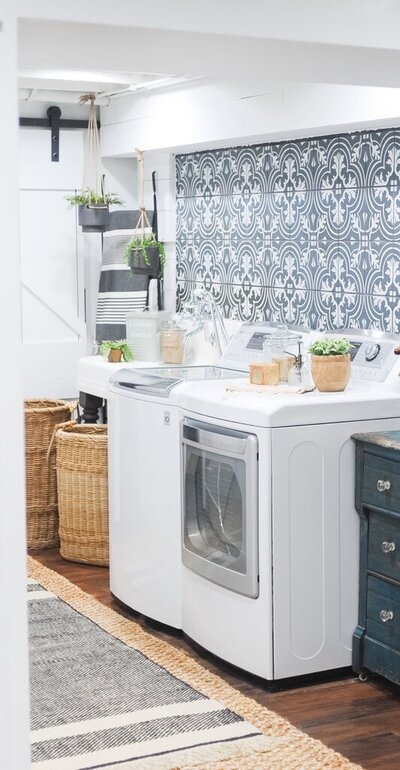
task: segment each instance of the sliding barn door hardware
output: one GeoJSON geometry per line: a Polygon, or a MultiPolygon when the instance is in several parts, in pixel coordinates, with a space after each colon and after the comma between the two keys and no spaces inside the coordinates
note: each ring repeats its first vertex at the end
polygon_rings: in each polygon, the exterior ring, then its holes
{"type": "MultiPolygon", "coordinates": [[[[19,125],[22,127],[32,127],[50,129],[51,133],[51,161],[58,163],[59,159],[60,129],[87,129],[88,125],[88,121],[75,119],[61,119],[61,109],[57,106],[50,106],[47,110],[47,118],[19,118],[19,125]]],[[[100,128],[100,122],[97,121],[98,128],[100,128]]]]}

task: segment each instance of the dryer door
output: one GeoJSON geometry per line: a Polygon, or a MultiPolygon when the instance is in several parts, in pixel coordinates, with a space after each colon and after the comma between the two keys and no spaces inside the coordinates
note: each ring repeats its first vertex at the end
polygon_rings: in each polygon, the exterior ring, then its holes
{"type": "Polygon", "coordinates": [[[255,435],[223,428],[213,425],[186,419],[182,423],[183,499],[182,554],[183,562],[188,568],[207,579],[241,594],[255,598],[258,594],[258,480],[257,456],[258,442],[255,435]]]}

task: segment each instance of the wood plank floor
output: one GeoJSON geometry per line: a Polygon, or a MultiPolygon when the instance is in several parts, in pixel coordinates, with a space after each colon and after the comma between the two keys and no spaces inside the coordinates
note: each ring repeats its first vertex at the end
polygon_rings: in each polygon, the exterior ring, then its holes
{"type": "MultiPolygon", "coordinates": [[[[258,679],[237,670],[189,644],[182,636],[151,628],[152,633],[184,651],[214,673],[218,674],[230,684],[257,701],[288,719],[303,731],[318,739],[368,770],[400,770],[400,689],[378,677],[372,677],[367,683],[362,683],[350,674],[344,674],[338,679],[307,683],[303,681],[278,690],[258,679]]],[[[113,599],[108,588],[108,569],[67,562],[62,559],[57,550],[31,552],[33,556],[46,566],[65,576],[79,587],[122,615],[126,614],[113,599]]],[[[149,628],[142,618],[134,617],[137,621],[149,628]]]]}

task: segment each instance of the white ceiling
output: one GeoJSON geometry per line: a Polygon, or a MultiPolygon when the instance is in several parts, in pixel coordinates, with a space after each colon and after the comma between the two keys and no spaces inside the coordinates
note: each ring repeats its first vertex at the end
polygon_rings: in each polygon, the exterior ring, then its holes
{"type": "Polygon", "coordinates": [[[92,90],[102,95],[123,91],[177,84],[187,78],[205,78],[229,84],[250,95],[267,91],[272,81],[388,87],[400,88],[400,3],[395,0],[288,0],[218,0],[153,0],[150,6],[136,0],[115,0],[110,4],[101,4],[96,0],[70,0],[67,4],[44,0],[17,0],[20,15],[19,32],[20,86],[25,89],[52,89],[75,93],[92,90]]]}

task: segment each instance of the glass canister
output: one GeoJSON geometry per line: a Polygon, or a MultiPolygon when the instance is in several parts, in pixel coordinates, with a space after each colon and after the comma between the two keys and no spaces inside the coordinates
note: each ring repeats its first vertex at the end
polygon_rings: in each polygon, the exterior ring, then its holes
{"type": "Polygon", "coordinates": [[[175,321],[170,321],[170,322],[162,324],[161,331],[161,354],[163,363],[178,364],[183,363],[184,357],[185,338],[186,328],[183,327],[175,321]]]}

